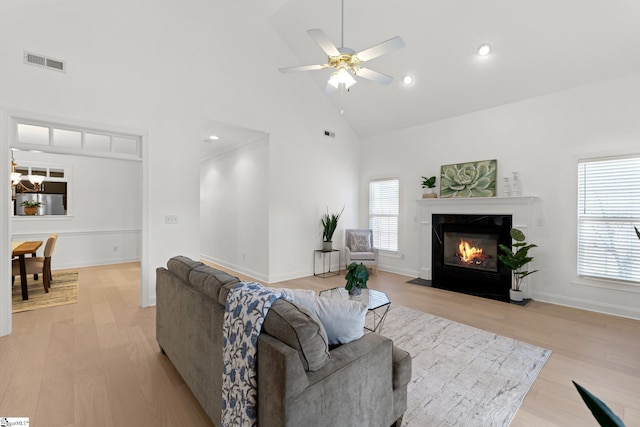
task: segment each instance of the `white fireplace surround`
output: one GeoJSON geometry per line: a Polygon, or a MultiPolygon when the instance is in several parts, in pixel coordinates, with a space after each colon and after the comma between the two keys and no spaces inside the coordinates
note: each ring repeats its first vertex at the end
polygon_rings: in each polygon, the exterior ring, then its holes
{"type": "Polygon", "coordinates": [[[432,280],[432,214],[501,215],[512,215],[512,228],[518,228],[524,232],[528,241],[535,241],[535,236],[531,236],[533,229],[532,225],[534,207],[538,198],[534,196],[524,197],[446,198],[421,199],[417,200],[420,214],[420,256],[419,277],[426,280],[432,280]]]}

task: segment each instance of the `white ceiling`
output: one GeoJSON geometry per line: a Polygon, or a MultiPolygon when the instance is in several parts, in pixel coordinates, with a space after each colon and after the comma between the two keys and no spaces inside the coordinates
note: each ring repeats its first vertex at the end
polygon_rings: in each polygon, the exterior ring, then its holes
{"type": "MultiPolygon", "coordinates": [[[[361,137],[380,134],[625,75],[640,72],[640,0],[394,0],[345,0],[344,33],[345,46],[359,51],[397,35],[405,41],[406,48],[366,63],[369,68],[396,77],[388,87],[361,79],[343,97],[339,91],[328,97],[338,110],[344,108],[344,118],[361,137]],[[493,46],[493,54],[484,59],[476,55],[476,48],[486,41],[493,46]],[[411,88],[403,87],[401,77],[408,73],[415,77],[416,83],[411,88]]],[[[263,11],[273,26],[296,57],[298,61],[283,60],[282,67],[326,63],[326,56],[305,31],[309,29],[321,28],[336,45],[340,47],[340,0],[269,0],[263,11]]],[[[324,91],[331,70],[283,74],[282,79],[313,79],[319,91],[324,91]]]]}
{"type": "Polygon", "coordinates": [[[212,120],[203,120],[200,127],[200,160],[203,161],[208,159],[239,148],[257,141],[268,141],[268,134],[260,131],[240,127],[212,120]],[[220,139],[212,140],[209,137],[214,135],[220,139]]]}

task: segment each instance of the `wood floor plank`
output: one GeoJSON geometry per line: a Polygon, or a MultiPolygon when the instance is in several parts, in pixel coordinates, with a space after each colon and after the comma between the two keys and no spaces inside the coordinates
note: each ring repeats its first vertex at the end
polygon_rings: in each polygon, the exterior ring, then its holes
{"type": "Polygon", "coordinates": [[[74,386],[74,425],[80,426],[110,427],[114,426],[113,412],[109,402],[108,391],[106,380],[102,374],[94,377],[84,377],[76,382],[74,386]]]}

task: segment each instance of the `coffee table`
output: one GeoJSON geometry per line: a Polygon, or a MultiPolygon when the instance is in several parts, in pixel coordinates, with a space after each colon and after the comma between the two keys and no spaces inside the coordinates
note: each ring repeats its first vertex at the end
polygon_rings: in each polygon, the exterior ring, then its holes
{"type": "Polygon", "coordinates": [[[367,303],[368,307],[367,317],[371,317],[371,322],[365,322],[365,329],[374,332],[380,333],[382,329],[386,316],[390,308],[390,301],[386,293],[368,288],[362,289],[361,294],[357,296],[351,296],[344,287],[336,287],[318,292],[320,296],[324,297],[340,299],[349,299],[362,302],[367,303]],[[371,323],[372,327],[367,326],[367,323],[371,323]]]}

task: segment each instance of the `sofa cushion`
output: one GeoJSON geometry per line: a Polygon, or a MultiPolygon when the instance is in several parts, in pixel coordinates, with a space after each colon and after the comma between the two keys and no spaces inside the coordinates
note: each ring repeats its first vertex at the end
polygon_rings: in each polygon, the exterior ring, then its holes
{"type": "Polygon", "coordinates": [[[362,337],[364,333],[365,318],[367,313],[368,304],[353,300],[344,300],[331,298],[302,295],[294,295],[294,303],[306,309],[318,318],[324,327],[326,331],[330,345],[339,344],[344,344],[353,341],[362,337]]]}
{"type": "Polygon", "coordinates": [[[324,328],[321,323],[314,319],[311,313],[285,299],[279,299],[273,303],[265,318],[262,328],[263,331],[293,348],[297,350],[305,371],[315,371],[323,367],[329,359],[328,339],[324,328]]]}
{"type": "Polygon", "coordinates": [[[239,278],[229,275],[228,273],[218,270],[206,265],[202,265],[193,269],[192,269],[189,275],[189,281],[192,285],[215,301],[219,301],[219,295],[221,287],[228,284],[233,285],[239,282],[239,278]]]}
{"type": "Polygon", "coordinates": [[[350,255],[351,260],[374,260],[376,255],[372,252],[351,252],[350,255]]]}
{"type": "Polygon", "coordinates": [[[205,265],[198,261],[195,261],[187,257],[183,256],[175,256],[170,259],[167,263],[167,268],[171,273],[175,275],[183,281],[189,283],[189,275],[192,269],[205,265]]]}

